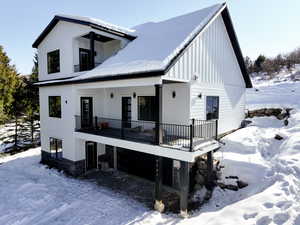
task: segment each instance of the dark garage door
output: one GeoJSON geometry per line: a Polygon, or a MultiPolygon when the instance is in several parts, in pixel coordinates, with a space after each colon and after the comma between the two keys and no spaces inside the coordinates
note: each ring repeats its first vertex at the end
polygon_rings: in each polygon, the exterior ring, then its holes
{"type": "MultiPolygon", "coordinates": [[[[148,154],[125,149],[121,148],[117,148],[117,164],[118,170],[137,176],[153,181],[155,180],[155,170],[156,156],[148,154]]],[[[173,160],[167,158],[163,158],[163,183],[166,185],[171,186],[172,184],[172,176],[173,164],[173,160]]]]}

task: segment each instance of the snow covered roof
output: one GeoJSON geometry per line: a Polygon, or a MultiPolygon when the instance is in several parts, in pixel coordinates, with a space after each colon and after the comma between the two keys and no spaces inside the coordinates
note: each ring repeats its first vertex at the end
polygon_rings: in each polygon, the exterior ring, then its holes
{"type": "Polygon", "coordinates": [[[83,17],[68,17],[69,19],[82,20],[91,23],[97,23],[110,29],[121,31],[125,34],[134,37],[127,45],[127,46],[92,70],[63,82],[85,82],[98,80],[119,79],[124,79],[130,75],[136,77],[164,75],[173,62],[199,33],[203,30],[210,21],[219,13],[226,15],[226,21],[224,21],[228,30],[243,76],[248,87],[252,87],[251,81],[247,73],[244,62],[229,15],[226,5],[226,3],[214,5],[194,12],[159,22],[150,22],[136,26],[131,29],[122,28],[96,19],[83,17]]]}
{"type": "Polygon", "coordinates": [[[109,76],[125,74],[140,73],[155,71],[164,71],[171,61],[202,29],[210,20],[224,5],[222,4],[218,4],[216,5],[187,14],[159,22],[151,22],[139,25],[133,28],[135,30],[134,34],[137,38],[129,43],[125,48],[119,51],[116,55],[111,57],[102,64],[92,70],[81,76],[74,78],[74,80],[82,79],[86,79],[104,76],[109,76]]]}

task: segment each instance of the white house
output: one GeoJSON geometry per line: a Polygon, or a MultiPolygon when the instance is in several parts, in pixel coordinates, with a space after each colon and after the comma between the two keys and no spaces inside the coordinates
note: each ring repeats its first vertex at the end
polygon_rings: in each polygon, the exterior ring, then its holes
{"type": "Polygon", "coordinates": [[[101,169],[110,167],[155,181],[155,205],[161,205],[161,190],[163,185],[179,188],[181,200],[180,206],[182,211],[186,211],[189,188],[189,170],[196,158],[204,154],[208,155],[208,164],[212,164],[212,151],[220,147],[216,139],[217,135],[239,128],[244,117],[245,103],[245,90],[252,87],[226,4],[224,3],[160,22],[151,22],[139,25],[131,29],[123,28],[92,18],[62,15],[56,15],[32,45],[38,49],[40,100],[41,138],[42,148],[42,162],[61,169],[75,176],[83,174],[90,170],[101,169]]]}

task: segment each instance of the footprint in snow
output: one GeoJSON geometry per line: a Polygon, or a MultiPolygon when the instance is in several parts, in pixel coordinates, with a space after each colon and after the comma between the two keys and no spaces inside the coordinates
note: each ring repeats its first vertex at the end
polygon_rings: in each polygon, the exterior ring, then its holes
{"type": "Polygon", "coordinates": [[[281,201],[277,203],[276,202],[276,207],[280,208],[281,210],[285,210],[291,207],[292,206],[292,202],[290,201],[281,201]]]}
{"type": "Polygon", "coordinates": [[[267,225],[271,223],[272,221],[272,219],[268,216],[265,216],[261,217],[261,218],[257,220],[256,225],[267,225]]]}
{"type": "Polygon", "coordinates": [[[265,208],[269,208],[267,209],[273,208],[274,204],[270,202],[267,202],[263,204],[265,208]]]}
{"type": "Polygon", "coordinates": [[[246,220],[254,218],[259,214],[257,213],[253,213],[247,214],[247,213],[243,215],[244,219],[246,220]]]}
{"type": "Polygon", "coordinates": [[[273,222],[278,225],[281,225],[285,223],[290,217],[291,216],[287,213],[277,213],[279,214],[275,214],[275,216],[273,218],[273,222]]]}

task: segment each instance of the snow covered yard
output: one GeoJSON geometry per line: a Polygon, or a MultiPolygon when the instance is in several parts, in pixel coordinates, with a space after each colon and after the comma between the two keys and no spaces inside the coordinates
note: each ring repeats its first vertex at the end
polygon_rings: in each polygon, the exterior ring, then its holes
{"type": "Polygon", "coordinates": [[[284,83],[274,84],[268,83],[258,87],[259,91],[249,90],[247,94],[248,109],[279,106],[294,107],[288,126],[284,127],[283,122],[272,117],[250,119],[254,122],[247,127],[227,136],[223,140],[225,146],[214,156],[221,159],[224,166],[223,177],[234,175],[249,183],[249,186],[236,192],[216,188],[209,203],[193,213],[189,219],[182,220],[176,215],[159,214],[146,208],[140,203],[101,187],[93,183],[67,177],[63,174],[39,164],[40,156],[40,149],[36,148],[16,155],[0,159],[0,220],[0,224],[73,224],[188,224],[256,224],[260,225],[275,224],[300,224],[300,94],[300,83],[284,83]],[[276,134],[282,135],[283,141],[274,139],[276,134]]]}

